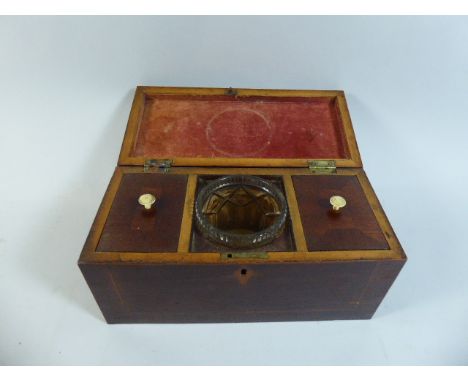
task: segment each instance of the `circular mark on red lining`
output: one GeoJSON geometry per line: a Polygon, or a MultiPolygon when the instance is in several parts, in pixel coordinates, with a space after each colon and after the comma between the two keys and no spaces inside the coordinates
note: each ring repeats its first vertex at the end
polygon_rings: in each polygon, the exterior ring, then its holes
{"type": "Polygon", "coordinates": [[[248,109],[227,109],[213,116],[207,125],[205,133],[210,146],[216,151],[230,157],[247,157],[252,156],[263,150],[270,144],[273,133],[273,131],[267,119],[260,113],[256,111],[248,109]]]}

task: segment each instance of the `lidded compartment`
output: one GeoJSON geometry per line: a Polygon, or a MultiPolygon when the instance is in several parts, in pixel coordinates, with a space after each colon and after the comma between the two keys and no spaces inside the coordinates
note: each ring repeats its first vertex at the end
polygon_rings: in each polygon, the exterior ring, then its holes
{"type": "Polygon", "coordinates": [[[119,160],[119,165],[141,165],[151,160],[158,161],[169,160],[172,166],[272,167],[308,167],[313,160],[329,160],[335,167],[361,167],[361,162],[344,95],[342,91],[302,91],[234,89],[138,87],[135,96],[119,160]]]}

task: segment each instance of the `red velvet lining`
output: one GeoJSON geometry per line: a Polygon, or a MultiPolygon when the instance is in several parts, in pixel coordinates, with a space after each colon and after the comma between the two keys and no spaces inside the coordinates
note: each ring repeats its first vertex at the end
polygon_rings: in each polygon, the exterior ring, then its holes
{"type": "Polygon", "coordinates": [[[133,155],[156,158],[187,157],[234,157],[257,158],[348,158],[342,125],[334,98],[278,97],[241,97],[237,98],[230,96],[163,96],[147,97],[134,149],[133,155]]]}

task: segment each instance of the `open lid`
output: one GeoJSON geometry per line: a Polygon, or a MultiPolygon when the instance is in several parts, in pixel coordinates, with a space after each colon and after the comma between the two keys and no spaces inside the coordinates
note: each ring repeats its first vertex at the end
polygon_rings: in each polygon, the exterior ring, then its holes
{"type": "Polygon", "coordinates": [[[172,160],[172,166],[307,167],[311,160],[334,160],[336,167],[362,167],[361,161],[344,94],[339,91],[270,90],[206,88],[143,87],[139,86],[136,91],[119,159],[119,165],[142,165],[149,160],[172,160]]]}

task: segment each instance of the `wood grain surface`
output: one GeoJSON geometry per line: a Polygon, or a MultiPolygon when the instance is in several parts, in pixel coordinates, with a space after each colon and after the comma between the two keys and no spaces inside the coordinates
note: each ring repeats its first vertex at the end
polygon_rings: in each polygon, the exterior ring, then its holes
{"type": "Polygon", "coordinates": [[[293,176],[293,181],[306,240],[309,251],[354,250],[367,250],[390,249],[388,244],[358,180],[357,176],[293,176]],[[338,213],[332,211],[329,198],[334,195],[344,196],[348,204],[338,213]]]}
{"type": "Polygon", "coordinates": [[[327,320],[342,319],[366,319],[371,318],[405,261],[359,261],[316,263],[238,264],[198,265],[169,265],[137,264],[122,266],[117,264],[111,265],[81,264],[81,268],[108,323],[184,323],[327,320]]]}
{"type": "Polygon", "coordinates": [[[177,252],[178,247],[187,180],[187,175],[141,174],[125,174],[122,179],[102,232],[96,251],[101,252],[177,252]],[[138,202],[138,196],[147,193],[155,194],[157,200],[152,210],[145,210],[138,202]]]}

